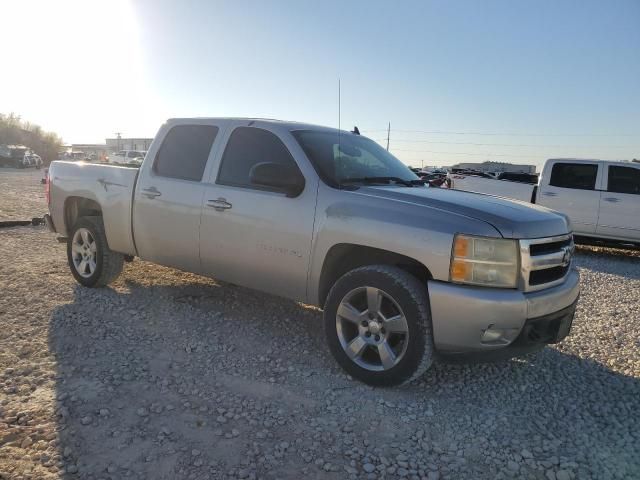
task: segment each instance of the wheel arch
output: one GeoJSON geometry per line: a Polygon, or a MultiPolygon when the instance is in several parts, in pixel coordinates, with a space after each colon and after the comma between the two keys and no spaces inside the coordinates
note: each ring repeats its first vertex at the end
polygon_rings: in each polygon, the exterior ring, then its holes
{"type": "Polygon", "coordinates": [[[369,265],[390,265],[395,266],[411,274],[426,286],[426,282],[434,277],[424,264],[413,258],[391,251],[368,246],[346,243],[341,243],[331,247],[325,256],[319,280],[318,291],[318,305],[323,306],[331,288],[339,278],[348,272],[356,268],[369,265]]]}
{"type": "Polygon", "coordinates": [[[99,203],[94,200],[84,197],[72,196],[65,199],[64,210],[64,217],[65,229],[69,234],[78,219],[84,216],[102,216],[102,208],[99,203]]]}

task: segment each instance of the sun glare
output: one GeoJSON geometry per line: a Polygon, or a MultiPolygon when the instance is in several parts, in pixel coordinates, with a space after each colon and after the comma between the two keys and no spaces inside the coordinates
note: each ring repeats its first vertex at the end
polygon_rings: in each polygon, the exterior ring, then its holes
{"type": "Polygon", "coordinates": [[[16,46],[5,50],[5,60],[15,75],[3,76],[0,92],[0,107],[3,112],[14,111],[61,133],[74,132],[74,137],[65,141],[103,141],[105,138],[75,138],[95,131],[98,124],[105,136],[112,135],[115,129],[134,129],[130,115],[125,115],[123,111],[145,112],[148,105],[140,48],[140,34],[132,5],[124,0],[98,2],[73,0],[52,2],[46,1],[21,0],[7,3],[2,7],[5,18],[11,18],[3,25],[3,44],[16,46]]]}

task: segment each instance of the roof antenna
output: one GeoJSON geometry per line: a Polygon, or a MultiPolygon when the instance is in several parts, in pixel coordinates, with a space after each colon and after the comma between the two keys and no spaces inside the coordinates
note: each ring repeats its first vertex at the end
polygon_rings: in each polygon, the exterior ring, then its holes
{"type": "Polygon", "coordinates": [[[338,157],[342,156],[341,155],[341,129],[340,131],[341,125],[341,85],[340,78],[338,78],[338,157]]]}
{"type": "Polygon", "coordinates": [[[356,135],[360,135],[360,132],[357,126],[354,126],[354,130],[350,133],[352,133],[356,135]]]}

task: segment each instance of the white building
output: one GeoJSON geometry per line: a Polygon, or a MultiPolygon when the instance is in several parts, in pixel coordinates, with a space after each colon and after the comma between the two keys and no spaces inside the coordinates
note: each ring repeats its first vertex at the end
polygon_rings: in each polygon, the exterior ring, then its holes
{"type": "Polygon", "coordinates": [[[106,146],[109,152],[113,153],[122,150],[128,150],[147,151],[152,142],[153,138],[106,138],[106,146]]]}

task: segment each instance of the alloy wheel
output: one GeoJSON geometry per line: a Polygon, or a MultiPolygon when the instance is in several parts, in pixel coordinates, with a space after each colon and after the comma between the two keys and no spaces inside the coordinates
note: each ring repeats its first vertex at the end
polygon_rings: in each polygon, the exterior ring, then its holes
{"type": "Polygon", "coordinates": [[[359,366],[369,371],[386,371],[398,364],[406,352],[409,341],[409,331],[407,321],[404,313],[398,304],[389,294],[378,288],[368,286],[355,289],[346,294],[338,306],[336,317],[336,329],[340,343],[344,351],[351,360],[359,366]]]}
{"type": "Polygon", "coordinates": [[[71,247],[72,257],[74,267],[79,275],[85,278],[91,277],[97,268],[96,257],[97,247],[95,239],[90,231],[85,228],[78,228],[74,234],[71,247]]]}

